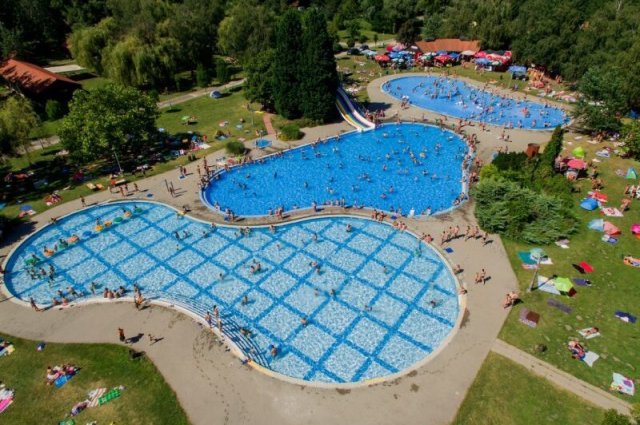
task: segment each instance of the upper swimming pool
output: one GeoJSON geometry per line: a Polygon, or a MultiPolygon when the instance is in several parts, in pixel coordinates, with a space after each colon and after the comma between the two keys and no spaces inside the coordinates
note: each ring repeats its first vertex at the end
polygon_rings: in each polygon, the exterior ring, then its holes
{"type": "Polygon", "coordinates": [[[467,170],[463,170],[463,161],[469,150],[465,142],[456,134],[427,125],[402,123],[385,125],[374,130],[361,133],[353,132],[340,137],[290,150],[279,156],[268,156],[258,162],[224,171],[206,189],[201,198],[212,208],[224,212],[227,208],[239,216],[264,216],[282,206],[288,211],[311,207],[314,202],[319,206],[329,202],[343,202],[348,206],[362,206],[387,211],[418,215],[445,211],[454,206],[454,201],[466,190],[467,170]]]}
{"type": "Polygon", "coordinates": [[[501,126],[529,129],[552,129],[558,125],[568,124],[569,116],[561,109],[534,102],[512,99],[507,96],[492,93],[478,88],[462,80],[437,76],[397,77],[383,84],[382,91],[397,99],[408,98],[410,104],[441,114],[459,118],[501,126]]]}
{"type": "Polygon", "coordinates": [[[91,298],[90,282],[97,284],[96,298],[101,298],[105,287],[116,291],[122,284],[131,295],[133,283],[140,287],[145,297],[156,297],[186,308],[202,317],[216,305],[222,319],[224,334],[258,364],[287,376],[308,381],[331,383],[358,382],[393,374],[415,365],[439,347],[452,332],[459,314],[456,280],[440,255],[410,234],[397,231],[388,225],[357,218],[318,218],[276,227],[273,232],[268,228],[254,228],[246,235],[238,228],[220,226],[212,231],[209,224],[176,215],[176,210],[160,204],[140,202],[139,211],[126,218],[123,210],[134,212],[134,203],[123,202],[84,209],[38,231],[19,246],[6,262],[5,287],[18,298],[28,302],[31,296],[40,304],[48,304],[61,293],[71,299],[69,286],[91,298]],[[40,259],[35,265],[36,277],[31,277],[27,267],[34,254],[40,259]],[[94,229],[97,221],[114,223],[98,232],[94,229]],[[56,252],[49,257],[43,255],[44,247],[56,252]],[[270,346],[277,346],[278,355],[272,358],[270,346]],[[49,266],[53,266],[53,280],[49,283],[49,266]],[[73,234],[80,239],[71,244],[73,234]],[[241,334],[245,328],[251,335],[241,334]]]}

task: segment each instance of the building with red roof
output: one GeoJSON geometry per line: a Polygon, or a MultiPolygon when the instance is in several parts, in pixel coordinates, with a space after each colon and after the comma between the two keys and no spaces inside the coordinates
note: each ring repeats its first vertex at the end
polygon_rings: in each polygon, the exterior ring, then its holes
{"type": "Polygon", "coordinates": [[[61,75],[55,74],[45,69],[33,64],[12,59],[0,60],[0,75],[12,89],[36,100],[43,100],[54,99],[67,102],[71,97],[74,91],[82,87],[81,84],[66,77],[61,75]]]}
{"type": "Polygon", "coordinates": [[[481,44],[479,40],[442,39],[435,39],[437,40],[423,41],[417,41],[415,44],[423,54],[431,52],[445,51],[449,53],[454,52],[458,53],[467,52],[473,52],[473,54],[481,50],[479,45],[481,44]]]}

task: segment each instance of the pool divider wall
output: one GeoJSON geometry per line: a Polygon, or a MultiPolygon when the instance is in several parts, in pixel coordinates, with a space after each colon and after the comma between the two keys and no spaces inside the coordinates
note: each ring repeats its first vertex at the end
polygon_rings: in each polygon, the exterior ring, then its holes
{"type": "MultiPolygon", "coordinates": [[[[446,214],[453,211],[469,200],[469,188],[470,168],[476,153],[472,152],[470,156],[470,161],[466,168],[467,177],[461,185],[461,193],[465,193],[466,199],[457,205],[450,206],[449,208],[427,215],[415,215],[411,217],[403,216],[401,217],[419,219],[433,217],[440,215],[446,214]]],[[[206,207],[214,213],[220,215],[225,215],[225,213],[216,209],[205,197],[206,188],[202,188],[198,192],[200,200],[206,207]]],[[[314,141],[306,144],[301,145],[281,151],[276,152],[266,155],[260,157],[261,160],[275,155],[297,150],[313,145],[314,141]]],[[[437,126],[430,124],[408,122],[404,121],[399,123],[386,123],[379,127],[374,128],[373,130],[386,126],[409,124],[426,126],[439,129],[437,126]]],[[[240,215],[237,217],[256,218],[266,218],[270,216],[267,214],[263,215],[240,215]]],[[[354,133],[361,134],[359,130],[354,130],[340,134],[342,136],[350,135],[354,133]]],[[[451,130],[445,129],[444,131],[448,132],[459,138],[464,142],[463,138],[451,130]]],[[[223,168],[213,172],[213,176],[221,174],[226,172],[223,168]]],[[[313,208],[309,207],[298,208],[296,211],[305,212],[313,208]]],[[[241,167],[246,164],[236,164],[228,167],[232,169],[237,167],[241,167]]],[[[396,214],[378,209],[376,210],[385,212],[388,216],[396,214]]],[[[362,208],[367,211],[373,211],[368,207],[362,208]]],[[[286,212],[290,215],[295,212],[292,210],[286,212]]],[[[323,205],[319,205],[317,208],[322,209],[323,205]]],[[[336,139],[331,137],[326,140],[336,139]]]]}
{"type": "MultiPolygon", "coordinates": [[[[235,342],[230,338],[222,336],[218,330],[214,328],[209,329],[228,346],[233,354],[243,363],[261,372],[270,377],[293,384],[308,387],[331,389],[351,389],[365,387],[397,379],[406,375],[412,370],[419,369],[428,363],[444,349],[458,332],[467,307],[467,295],[458,294],[458,315],[454,326],[438,347],[422,359],[409,367],[392,374],[363,381],[348,383],[324,383],[316,381],[308,381],[291,377],[274,371],[253,361],[247,362],[248,358],[235,342]]],[[[205,330],[208,325],[200,315],[170,299],[156,298],[147,300],[149,304],[173,309],[192,318],[196,322],[202,325],[205,330]]],[[[346,218],[375,221],[369,218],[345,214],[298,218],[284,223],[278,223],[243,226],[253,228],[268,228],[272,225],[279,226],[287,226],[307,221],[331,218],[346,218]]],[[[180,212],[178,208],[162,202],[147,200],[134,201],[128,200],[108,200],[108,201],[90,206],[86,208],[66,214],[57,219],[60,220],[87,210],[111,204],[129,204],[135,202],[159,205],[180,212]]],[[[123,297],[117,300],[95,297],[93,298],[84,298],[79,302],[75,300],[63,309],[71,308],[77,305],[108,304],[123,302],[133,302],[133,297],[123,297]]],[[[16,244],[5,258],[2,264],[5,271],[11,258],[18,249],[42,230],[54,224],[47,223],[16,244]]],[[[429,244],[424,244],[436,253],[453,277],[456,287],[462,286],[459,281],[444,253],[436,246],[429,244]]],[[[2,290],[9,300],[24,307],[30,308],[29,302],[18,297],[10,292],[6,284],[2,290]]],[[[205,220],[186,214],[188,219],[207,224],[212,223],[205,220]]],[[[422,244],[417,235],[409,229],[404,232],[409,234],[422,244]]],[[[232,228],[239,226],[228,224],[215,225],[232,228]]],[[[391,226],[387,221],[379,224],[391,226]]]]}

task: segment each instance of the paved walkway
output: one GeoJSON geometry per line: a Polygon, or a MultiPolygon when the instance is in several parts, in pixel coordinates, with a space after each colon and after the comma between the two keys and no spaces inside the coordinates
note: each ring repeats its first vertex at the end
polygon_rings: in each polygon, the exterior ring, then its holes
{"type": "Polygon", "coordinates": [[[270,113],[265,113],[263,119],[264,124],[268,135],[276,135],[276,132],[273,126],[271,121],[271,117],[274,115],[270,113]]]}
{"type": "Polygon", "coordinates": [[[68,65],[56,66],[44,68],[47,70],[53,73],[64,73],[68,72],[81,71],[85,69],[81,66],[77,64],[70,64],[68,65]]]}
{"type": "Polygon", "coordinates": [[[178,104],[200,97],[208,95],[213,91],[220,91],[242,85],[245,80],[241,79],[239,80],[233,81],[225,85],[205,88],[183,95],[163,101],[157,103],[158,108],[162,109],[168,107],[178,104]]]}
{"type": "Polygon", "coordinates": [[[575,394],[593,404],[604,409],[614,409],[623,414],[628,415],[630,414],[631,405],[630,404],[599,388],[583,381],[511,345],[497,338],[492,347],[492,351],[501,355],[523,366],[533,373],[543,377],[560,387],[575,394]]]}

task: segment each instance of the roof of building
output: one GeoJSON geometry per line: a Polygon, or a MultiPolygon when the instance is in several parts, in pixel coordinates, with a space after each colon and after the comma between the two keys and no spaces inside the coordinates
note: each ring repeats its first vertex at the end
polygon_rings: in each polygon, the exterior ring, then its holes
{"type": "Polygon", "coordinates": [[[424,53],[441,51],[454,52],[471,51],[476,52],[480,51],[480,40],[470,40],[466,41],[458,39],[437,39],[432,41],[419,41],[414,44],[424,53]]]}
{"type": "Polygon", "coordinates": [[[12,59],[8,59],[0,62],[0,76],[13,83],[18,85],[25,90],[35,94],[40,94],[56,82],[61,82],[65,84],[70,84],[80,87],[79,83],[61,75],[55,74],[45,69],[33,64],[12,59]]]}

